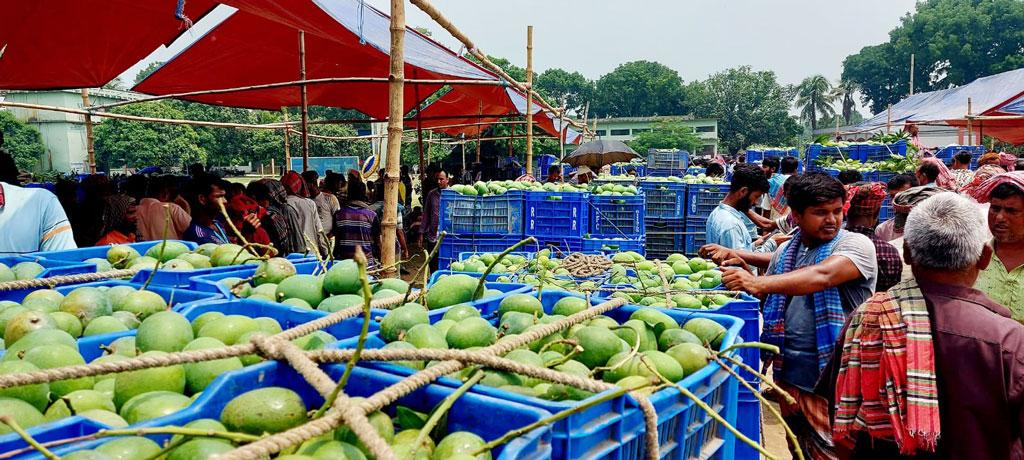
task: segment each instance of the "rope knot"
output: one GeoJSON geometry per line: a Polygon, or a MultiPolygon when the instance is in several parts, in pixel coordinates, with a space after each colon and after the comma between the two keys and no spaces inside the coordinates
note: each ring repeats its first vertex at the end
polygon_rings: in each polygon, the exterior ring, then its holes
{"type": "Polygon", "coordinates": [[[254,334],[250,339],[251,343],[256,346],[257,352],[264,357],[273,360],[285,360],[284,347],[289,344],[281,339],[261,334],[254,334]]]}

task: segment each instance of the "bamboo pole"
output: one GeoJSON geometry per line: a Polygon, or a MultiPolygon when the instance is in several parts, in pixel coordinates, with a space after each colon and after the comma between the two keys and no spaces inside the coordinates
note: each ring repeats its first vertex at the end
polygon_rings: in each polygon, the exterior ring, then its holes
{"type": "MultiPolygon", "coordinates": [[[[425,182],[425,167],[423,145],[423,138],[421,114],[422,105],[416,107],[416,120],[417,142],[418,159],[421,184],[425,182]]],[[[418,86],[413,88],[415,100],[420,101],[418,86]]]]}
{"type": "Polygon", "coordinates": [[[966,125],[967,133],[967,145],[974,145],[972,141],[972,123],[973,119],[972,114],[972,98],[969,97],[967,100],[967,121],[966,125]]]}
{"type": "Polygon", "coordinates": [[[912,53],[910,59],[910,64],[909,87],[909,95],[912,96],[914,95],[914,82],[915,54],[912,53]]]}
{"type": "MultiPolygon", "coordinates": [[[[308,98],[307,85],[303,84],[300,87],[301,112],[302,124],[302,153],[303,157],[302,166],[302,172],[308,171],[309,144],[308,131],[308,98]]],[[[299,30],[299,37],[300,80],[305,80],[307,75],[306,68],[305,31],[299,30]]]]}
{"type": "MultiPolygon", "coordinates": [[[[90,174],[96,174],[96,165],[94,144],[93,123],[92,118],[90,114],[85,114],[84,119],[86,134],[86,144],[88,165],[90,174]]],[[[80,90],[83,103],[83,107],[89,107],[90,103],[89,98],[89,91],[86,87],[80,90]]],[[[52,158],[51,160],[51,170],[52,168],[52,158]]]]}
{"type": "MultiPolygon", "coordinates": [[[[566,129],[564,119],[564,115],[566,108],[566,97],[564,94],[562,97],[561,111],[559,117],[559,140],[560,154],[559,163],[564,162],[565,153],[566,129]]],[[[547,171],[541,171],[540,174],[547,174],[547,171]]]]}
{"type": "MultiPolygon", "coordinates": [[[[588,101],[585,106],[584,110],[583,119],[583,124],[584,126],[583,131],[583,135],[586,136],[589,130],[588,131],[587,127],[589,112],[589,108],[590,102],[588,101]]],[[[593,132],[590,132],[591,138],[593,138],[593,132]]],[[[582,141],[586,141],[585,137],[582,141]]]]}
{"type": "Polygon", "coordinates": [[[886,132],[888,135],[891,131],[892,115],[892,104],[889,104],[887,108],[887,115],[886,132]]]}
{"type": "Polygon", "coordinates": [[[281,126],[258,125],[243,124],[239,123],[217,122],[172,119],[168,119],[102,112],[91,112],[81,109],[55,106],[5,101],[0,101],[0,107],[12,107],[30,109],[51,111],[81,115],[89,115],[95,117],[115,119],[144,122],[151,122],[169,124],[226,128],[251,129],[281,129],[281,126]]]}
{"type": "MultiPolygon", "coordinates": [[[[456,140],[434,140],[428,139],[423,142],[429,143],[440,144],[455,145],[460,143],[462,141],[456,140]]],[[[485,141],[506,140],[513,139],[513,140],[517,137],[513,135],[511,136],[504,136],[490,137],[480,138],[480,140],[485,141]]],[[[535,136],[535,139],[548,139],[555,140],[558,138],[555,136],[546,135],[544,136],[535,136]]]]}
{"type": "MultiPolygon", "coordinates": [[[[290,142],[289,129],[284,129],[284,163],[282,169],[282,176],[283,173],[291,170],[291,165],[290,142]]],[[[286,123],[288,122],[288,113],[286,109],[282,108],[283,118],[286,123]]]]}
{"type": "MultiPolygon", "coordinates": [[[[481,140],[483,128],[482,127],[477,129],[476,152],[476,163],[481,163],[481,140]]],[[[483,105],[481,100],[478,104],[478,111],[481,115],[483,111],[483,105]]]]}
{"type": "MultiPolygon", "coordinates": [[[[93,106],[87,106],[87,109],[92,111],[103,110],[125,105],[162,100],[171,99],[259,90],[281,88],[294,86],[324,84],[371,83],[387,83],[388,79],[384,77],[333,77],[329,78],[303,79],[290,81],[207,90],[192,91],[150,96],[130,101],[121,101],[93,106]]],[[[502,80],[439,79],[407,79],[406,84],[423,85],[454,86],[500,86],[507,87],[511,85],[507,82],[502,80]]]]}
{"type": "MultiPolygon", "coordinates": [[[[533,93],[542,109],[557,115],[557,110],[543,98],[540,94],[535,92],[532,88],[528,88],[508,75],[505,71],[495,64],[460,30],[435,7],[426,0],[410,0],[410,2],[428,15],[438,24],[464,45],[468,52],[490,70],[505,80],[512,86],[524,93],[533,93]]],[[[574,120],[573,126],[578,126],[574,120]]]]}
{"type": "Polygon", "coordinates": [[[526,174],[532,176],[533,174],[533,167],[532,163],[533,155],[533,116],[532,112],[533,100],[533,93],[532,89],[533,81],[533,64],[532,53],[533,47],[532,43],[533,31],[533,25],[527,25],[527,50],[526,85],[529,90],[526,94],[526,155],[525,159],[526,163],[526,174]]]}
{"type": "Polygon", "coordinates": [[[397,273],[396,263],[397,217],[398,185],[400,181],[400,154],[403,128],[402,123],[404,103],[404,55],[405,17],[404,0],[391,0],[390,36],[389,115],[386,166],[383,179],[385,189],[381,237],[381,264],[386,267],[383,276],[392,276],[397,273]]]}

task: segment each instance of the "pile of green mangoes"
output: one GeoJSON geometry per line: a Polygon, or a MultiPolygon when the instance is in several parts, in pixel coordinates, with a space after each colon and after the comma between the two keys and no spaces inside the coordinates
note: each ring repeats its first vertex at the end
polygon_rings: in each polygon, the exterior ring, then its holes
{"type": "MultiPolygon", "coordinates": [[[[274,302],[305,309],[315,309],[327,312],[333,312],[353,306],[363,304],[362,287],[359,277],[358,265],[352,260],[344,260],[334,263],[326,273],[318,275],[306,274],[297,274],[294,265],[286,259],[274,258],[261,263],[250,282],[237,277],[227,277],[217,282],[227,287],[236,297],[274,302]]],[[[406,293],[410,287],[405,281],[395,278],[386,278],[372,282],[373,295],[374,299],[391,297],[406,293]]]]}
{"type": "Polygon", "coordinates": [[[98,271],[128,268],[153,269],[160,261],[160,270],[171,271],[180,271],[248,264],[257,264],[261,261],[255,254],[236,244],[203,244],[193,251],[179,241],[167,241],[166,244],[160,243],[149,248],[144,255],[140,255],[133,247],[125,245],[115,245],[108,250],[106,259],[92,258],[84,262],[97,264],[98,271]]]}
{"type": "Polygon", "coordinates": [[[20,303],[0,300],[0,348],[17,349],[15,345],[24,337],[39,329],[55,329],[63,331],[73,338],[85,337],[126,331],[137,328],[148,316],[167,309],[168,305],[163,297],[151,291],[138,289],[131,286],[95,287],[85,286],[74,289],[66,295],[51,289],[42,289],[31,292],[20,303]]]}
{"type": "Polygon", "coordinates": [[[609,183],[591,186],[590,190],[592,194],[603,196],[636,196],[638,192],[637,188],[632,185],[625,185],[609,183]]]}
{"type": "Polygon", "coordinates": [[[471,185],[452,185],[449,189],[462,195],[471,196],[482,196],[501,195],[507,192],[516,190],[521,191],[554,192],[584,192],[589,191],[585,185],[578,185],[567,183],[555,183],[551,182],[547,183],[514,181],[491,181],[487,182],[479,181],[471,185]]]}
{"type": "MultiPolygon", "coordinates": [[[[307,422],[309,412],[318,408],[306,406],[298,393],[284,387],[272,386],[241,393],[226,404],[218,420],[210,418],[199,419],[186,424],[185,428],[200,430],[237,432],[258,435],[281,432],[307,422]]],[[[469,455],[485,445],[485,441],[476,434],[466,431],[449,432],[436,442],[428,436],[419,448],[414,445],[427,415],[399,406],[397,413],[404,414],[393,419],[380,410],[367,415],[369,422],[390,446],[398,458],[430,460],[488,460],[492,458],[490,452],[473,457],[469,455]]],[[[371,458],[369,450],[348,427],[341,427],[329,433],[305,442],[291,453],[278,455],[278,460],[364,460],[371,458]]],[[[106,443],[91,451],[78,451],[62,458],[70,460],[122,460],[152,458],[161,452],[161,446],[144,436],[122,437],[106,443]]],[[[181,435],[175,435],[168,446],[174,446],[162,458],[173,460],[204,459],[233,450],[238,445],[219,437],[183,439],[181,435]]],[[[351,398],[357,402],[364,398],[351,398]]]]}
{"type": "Polygon", "coordinates": [[[25,280],[34,279],[40,275],[46,268],[38,263],[29,261],[24,261],[11,266],[0,263],[0,282],[6,282],[18,280],[25,280]]]}
{"type": "MultiPolygon", "coordinates": [[[[220,374],[262,361],[256,354],[217,360],[152,368],[127,372],[0,389],[0,413],[10,414],[25,428],[51,422],[74,415],[80,415],[118,428],[170,414],[189,406],[197,395],[220,374]]],[[[253,334],[271,335],[282,331],[281,325],[273,318],[223,314],[219,312],[207,312],[190,321],[176,311],[161,311],[148,315],[140,324],[136,335],[120,337],[104,347],[104,354],[94,359],[92,363],[122,361],[138,356],[157,356],[172,352],[219,348],[247,342],[253,334]]],[[[74,336],[51,325],[33,330],[13,341],[0,361],[0,374],[22,373],[43,369],[86,364],[74,336]]],[[[317,331],[292,341],[299,347],[308,350],[317,349],[337,339],[325,331],[317,331]]],[[[0,423],[0,434],[11,432],[9,427],[0,423]]]]}
{"type": "Polygon", "coordinates": [[[649,176],[643,179],[644,182],[654,183],[663,182],[670,182],[692,184],[724,184],[729,183],[718,177],[710,177],[702,173],[695,175],[689,174],[682,177],[670,176],[661,177],[649,176]]]}
{"type": "MultiPolygon", "coordinates": [[[[710,356],[705,344],[718,348],[727,331],[717,322],[701,318],[691,319],[681,326],[669,316],[652,308],[644,308],[636,311],[622,324],[607,316],[598,316],[585,323],[535,341],[525,347],[511,351],[504,357],[524,364],[552,368],[569,374],[599,377],[611,383],[618,383],[630,377],[649,379],[655,374],[645,365],[640,363],[640,355],[650,360],[661,375],[674,383],[708,364],[710,356]],[[636,346],[639,356],[630,352],[636,346]],[[568,341],[575,341],[578,349],[568,341]]],[[[587,309],[590,304],[583,298],[568,296],[555,302],[549,315],[544,312],[541,301],[534,294],[514,294],[503,299],[499,307],[497,328],[481,316],[479,310],[467,305],[454,306],[435,324],[429,324],[427,311],[417,306],[403,306],[388,313],[381,322],[380,336],[387,344],[384,349],[470,349],[487,346],[587,309]]],[[[552,400],[581,399],[588,397],[591,393],[562,385],[500,371],[489,370],[479,383],[513,392],[552,400]]],[[[393,363],[420,370],[432,364],[417,361],[403,361],[393,363]]]]}

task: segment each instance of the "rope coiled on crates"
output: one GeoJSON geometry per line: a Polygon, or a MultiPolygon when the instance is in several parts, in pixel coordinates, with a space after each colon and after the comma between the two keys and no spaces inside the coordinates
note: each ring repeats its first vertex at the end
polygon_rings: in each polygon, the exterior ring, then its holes
{"type": "Polygon", "coordinates": [[[578,278],[588,278],[604,274],[613,264],[611,260],[601,255],[589,255],[576,252],[570,254],[561,262],[560,267],[568,270],[571,275],[578,278]]]}
{"type": "Polygon", "coordinates": [[[132,269],[130,268],[100,272],[71,275],[65,275],[34,279],[0,282],[0,292],[36,288],[52,288],[59,285],[83,283],[111,279],[129,278],[138,273],[139,269],[132,269]]]}

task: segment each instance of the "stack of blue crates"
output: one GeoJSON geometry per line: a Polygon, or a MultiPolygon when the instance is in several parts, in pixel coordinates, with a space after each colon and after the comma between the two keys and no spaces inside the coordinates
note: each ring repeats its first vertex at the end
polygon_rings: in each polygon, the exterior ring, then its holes
{"type": "Polygon", "coordinates": [[[588,234],[583,240],[583,251],[596,251],[610,253],[632,251],[644,254],[646,204],[644,195],[641,189],[638,195],[603,195],[591,194],[589,199],[590,227],[588,234]]]}
{"type": "Polygon", "coordinates": [[[648,176],[666,177],[669,176],[683,176],[689,165],[690,153],[684,150],[672,151],[658,151],[653,149],[648,154],[647,170],[646,172],[648,176]]]}
{"type": "Polygon", "coordinates": [[[968,151],[971,155],[971,163],[970,167],[972,170],[977,168],[978,161],[983,154],[986,153],[986,148],[982,146],[951,145],[940,149],[936,154],[936,158],[948,163],[953,156],[962,151],[968,151]]]}
{"type": "Polygon", "coordinates": [[[729,192],[730,184],[690,184],[687,189],[686,198],[687,202],[684,252],[691,255],[695,255],[701,246],[705,245],[705,238],[706,222],[711,213],[721,202],[729,192]]]}
{"type": "Polygon", "coordinates": [[[525,193],[524,216],[524,236],[534,236],[541,245],[564,251],[574,252],[582,250],[582,239],[590,230],[589,192],[550,192],[529,191],[525,193]]]}
{"type": "Polygon", "coordinates": [[[670,253],[682,252],[684,248],[684,239],[686,211],[686,196],[687,184],[682,182],[658,181],[648,179],[640,182],[640,188],[644,191],[646,210],[644,222],[646,234],[646,256],[653,258],[666,258],[670,253]]]}
{"type": "Polygon", "coordinates": [[[447,267],[460,252],[499,252],[521,240],[524,232],[524,191],[512,190],[500,195],[479,196],[463,195],[447,188],[441,194],[439,221],[439,230],[447,233],[441,244],[438,255],[440,266],[447,267]]]}

